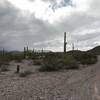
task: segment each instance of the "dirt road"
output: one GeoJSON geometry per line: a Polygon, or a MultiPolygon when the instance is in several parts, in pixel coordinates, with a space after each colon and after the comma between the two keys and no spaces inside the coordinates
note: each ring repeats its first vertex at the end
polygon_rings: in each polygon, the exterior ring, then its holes
{"type": "Polygon", "coordinates": [[[17,63],[11,63],[9,72],[0,73],[0,100],[100,100],[100,56],[98,56],[98,60],[97,64],[84,68],[77,70],[73,70],[57,72],[45,72],[43,73],[37,72],[37,68],[40,66],[34,66],[29,62],[28,61],[22,62],[20,64],[22,68],[21,70],[23,70],[27,69],[33,71],[33,74],[27,77],[23,78],[19,77],[18,75],[14,74],[14,72],[16,68],[17,63]]]}

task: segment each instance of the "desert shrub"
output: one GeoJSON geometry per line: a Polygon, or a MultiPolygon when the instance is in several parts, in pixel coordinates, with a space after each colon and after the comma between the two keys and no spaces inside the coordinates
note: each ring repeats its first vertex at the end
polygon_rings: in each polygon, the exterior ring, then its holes
{"type": "Polygon", "coordinates": [[[80,64],[95,64],[97,61],[97,55],[94,53],[84,51],[80,51],[76,50],[77,51],[71,51],[70,53],[74,58],[76,61],[80,62],[80,64]]]}
{"type": "Polygon", "coordinates": [[[40,71],[56,71],[64,69],[75,69],[79,68],[78,65],[77,61],[74,59],[72,55],[60,54],[62,55],[54,54],[48,54],[50,55],[46,55],[45,59],[44,57],[43,63],[39,70],[40,71]]]}
{"type": "Polygon", "coordinates": [[[83,58],[80,59],[81,64],[94,64],[98,61],[97,60],[96,56],[92,56],[87,54],[82,55],[83,58]]]}
{"type": "Polygon", "coordinates": [[[0,69],[1,72],[9,71],[9,69],[7,65],[2,65],[0,69]]]}
{"type": "Polygon", "coordinates": [[[39,70],[40,71],[46,71],[50,72],[53,71],[57,71],[61,69],[61,66],[57,64],[60,62],[57,61],[53,62],[49,61],[51,62],[47,62],[42,65],[39,70]]]}
{"type": "Polygon", "coordinates": [[[42,54],[37,53],[33,53],[31,56],[32,59],[35,60],[40,58],[38,57],[42,54]]]}
{"type": "Polygon", "coordinates": [[[63,65],[64,68],[67,69],[78,69],[79,68],[79,64],[77,60],[75,60],[73,56],[68,54],[65,55],[64,54],[62,58],[61,58],[63,65]]]}
{"type": "Polygon", "coordinates": [[[64,54],[66,55],[62,55],[61,59],[64,65],[67,65],[74,59],[72,55],[70,55],[64,54]]]}
{"type": "Polygon", "coordinates": [[[24,58],[22,54],[16,54],[12,55],[12,60],[15,60],[17,62],[21,62],[24,58]]]}
{"type": "Polygon", "coordinates": [[[28,70],[29,71],[24,71],[19,73],[20,78],[21,77],[25,77],[31,74],[32,74],[32,72],[28,70]]]}
{"type": "Polygon", "coordinates": [[[76,54],[73,55],[77,61],[78,61],[82,64],[95,64],[97,61],[97,56],[93,53],[86,52],[82,52],[76,55],[76,54]]]}
{"type": "Polygon", "coordinates": [[[74,60],[71,60],[66,66],[65,68],[68,69],[79,69],[79,65],[78,61],[74,60]]]}
{"type": "Polygon", "coordinates": [[[33,64],[36,65],[41,65],[42,64],[42,60],[36,59],[38,60],[33,60],[33,64]]]}
{"type": "Polygon", "coordinates": [[[43,60],[42,66],[40,67],[39,71],[56,71],[60,69],[61,69],[62,64],[59,58],[57,58],[57,55],[53,54],[47,54],[43,60]]]}
{"type": "Polygon", "coordinates": [[[10,59],[8,57],[4,56],[2,57],[0,57],[0,66],[5,65],[9,65],[10,59]]]}
{"type": "Polygon", "coordinates": [[[79,68],[79,64],[95,64],[97,61],[97,56],[95,54],[87,52],[77,51],[73,51],[65,54],[63,53],[50,53],[46,55],[45,56],[43,60],[42,66],[40,67],[39,71],[56,71],[64,69],[78,69],[79,68]]]}
{"type": "Polygon", "coordinates": [[[15,60],[18,62],[19,62],[23,59],[23,55],[20,53],[21,54],[17,54],[10,52],[6,52],[6,54],[4,55],[0,55],[0,64],[3,64],[1,63],[5,64],[9,64],[10,61],[15,60]]]}

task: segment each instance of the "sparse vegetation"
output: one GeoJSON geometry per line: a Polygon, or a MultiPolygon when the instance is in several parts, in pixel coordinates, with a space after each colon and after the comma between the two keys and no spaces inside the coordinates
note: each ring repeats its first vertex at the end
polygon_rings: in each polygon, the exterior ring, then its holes
{"type": "Polygon", "coordinates": [[[97,55],[93,54],[95,53],[85,52],[73,52],[72,54],[75,59],[79,62],[81,63],[79,64],[88,64],[86,65],[91,64],[95,64],[97,61],[97,55]]]}
{"type": "Polygon", "coordinates": [[[71,70],[75,69],[79,69],[79,65],[78,61],[74,60],[71,60],[66,66],[65,68],[67,69],[71,69],[71,70]]]}
{"type": "Polygon", "coordinates": [[[33,64],[36,65],[41,65],[42,64],[42,60],[40,59],[41,60],[37,59],[35,60],[33,60],[33,64]]]}
{"type": "MultiPolygon", "coordinates": [[[[9,54],[4,56],[0,58],[1,66],[2,66],[0,69],[1,75],[0,73],[1,81],[1,93],[3,90],[5,94],[9,94],[9,91],[6,90],[10,90],[12,91],[11,94],[12,95],[10,99],[17,97],[16,96],[17,93],[18,97],[17,99],[22,98],[22,96],[25,96],[25,98],[29,97],[29,99],[34,99],[32,96],[33,96],[33,91],[35,94],[39,93],[40,98],[37,98],[38,99],[49,99],[48,96],[49,95],[53,97],[53,92],[54,94],[57,89],[57,94],[54,96],[58,97],[60,95],[64,95],[58,93],[63,93],[63,91],[69,94],[74,93],[73,92],[73,90],[74,89],[82,89],[83,91],[84,86],[82,87],[81,83],[88,81],[91,87],[91,84],[92,86],[90,79],[91,81],[91,76],[93,76],[95,74],[99,67],[99,63],[96,64],[96,66],[94,65],[89,68],[83,69],[85,70],[77,70],[81,67],[78,66],[81,64],[92,64],[96,63],[97,59],[97,57],[94,53],[78,51],[70,51],[72,52],[60,53],[62,52],[58,53],[54,52],[55,53],[46,53],[41,55],[41,53],[36,55],[36,58],[32,59],[33,58],[29,59],[31,57],[29,56],[24,60],[21,62],[20,61],[23,59],[23,56],[22,54],[13,54],[9,53],[9,54]],[[9,65],[5,66],[5,64],[9,64],[9,62],[12,60],[17,60],[19,62],[12,61],[10,64],[11,65],[9,69],[9,65]],[[46,93],[47,98],[42,98],[41,95],[41,94],[46,93]],[[41,71],[43,72],[45,71],[46,73],[39,73],[37,71],[38,67],[40,72],[41,71]],[[51,72],[53,71],[60,71],[61,72],[59,72],[48,73],[47,72],[51,72]],[[67,86],[71,86],[68,88],[63,88],[66,87],[66,84],[70,84],[67,86]],[[23,88],[22,90],[21,88],[20,93],[19,92],[19,87],[23,88]],[[40,66],[34,66],[31,64],[38,65],[40,66]],[[55,88],[54,92],[53,90],[52,92],[52,88],[55,88]],[[77,71],[71,71],[75,69],[77,71]],[[32,77],[27,77],[30,75],[32,77]],[[5,72],[5,71],[9,71],[9,72],[5,72]],[[59,87],[60,85],[60,89],[59,91],[59,87]],[[31,98],[30,97],[30,95],[32,95],[31,98]],[[31,74],[36,73],[33,75],[31,74]],[[13,72],[17,71],[16,72],[16,73],[13,72]],[[11,87],[14,86],[14,88],[11,87]],[[8,84],[10,83],[11,85],[8,84]],[[10,69],[10,71],[8,70],[10,69]],[[56,85],[56,89],[55,87],[56,85]],[[13,93],[14,91],[14,95],[13,93]],[[63,70],[61,71],[60,70],[63,70]],[[78,88],[79,87],[81,88],[78,88]],[[24,92],[23,90],[24,89],[24,92]],[[31,91],[28,91],[29,90],[31,91]],[[70,93],[69,92],[70,90],[70,93]]],[[[63,98],[64,100],[68,98],[63,98]]],[[[86,90],[85,93],[83,94],[86,94],[86,90]]],[[[63,97],[66,97],[66,93],[65,96],[63,97]]],[[[75,94],[75,95],[79,96],[76,94],[75,94]]],[[[94,80],[93,77],[92,79],[94,80]]],[[[87,93],[88,95],[88,90],[87,93]]],[[[70,97],[72,96],[71,94],[70,97]]],[[[86,83],[87,86],[87,82],[86,83]]],[[[36,99],[36,97],[34,98],[36,99]]],[[[68,99],[70,99],[69,97],[68,99]]],[[[100,61],[100,58],[99,59],[100,61]]],[[[87,90],[87,87],[86,88],[87,90]]],[[[5,98],[6,100],[6,97],[5,98]]]]}
{"type": "Polygon", "coordinates": [[[78,69],[80,64],[88,64],[86,65],[91,64],[95,64],[97,61],[97,56],[93,53],[88,52],[76,51],[71,51],[67,53],[51,53],[47,54],[43,60],[43,63],[40,69],[38,70],[41,71],[55,71],[65,69],[78,69]]]}
{"type": "MultiPolygon", "coordinates": [[[[56,71],[64,69],[77,69],[79,68],[79,64],[95,64],[97,61],[97,57],[96,53],[88,51],[86,52],[75,50],[72,51],[64,53],[51,53],[53,52],[45,53],[37,53],[29,51],[27,53],[28,59],[26,60],[31,59],[33,59],[33,64],[36,65],[41,65],[41,69],[40,67],[39,71],[56,71]]],[[[0,66],[4,65],[9,64],[10,61],[14,60],[18,62],[21,62],[24,58],[25,60],[25,53],[23,52],[8,52],[4,51],[6,52],[3,51],[3,55],[1,51],[0,53],[0,66]]]]}
{"type": "Polygon", "coordinates": [[[61,66],[62,63],[61,62],[59,58],[58,60],[58,56],[60,56],[53,53],[48,54],[50,53],[48,53],[43,60],[43,62],[41,68],[40,67],[39,71],[56,71],[62,68],[61,67],[62,65],[61,66]]]}
{"type": "Polygon", "coordinates": [[[64,69],[78,69],[79,67],[76,60],[73,58],[73,56],[65,54],[53,54],[55,53],[51,54],[45,55],[47,56],[43,59],[43,63],[40,69],[38,70],[41,71],[56,71],[64,69]]]}

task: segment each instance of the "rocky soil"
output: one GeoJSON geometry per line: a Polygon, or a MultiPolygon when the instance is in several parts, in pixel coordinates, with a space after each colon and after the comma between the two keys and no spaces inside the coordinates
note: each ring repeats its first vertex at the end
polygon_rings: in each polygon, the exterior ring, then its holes
{"type": "Polygon", "coordinates": [[[100,57],[99,55],[97,64],[90,66],[85,66],[85,68],[82,68],[78,70],[72,70],[56,72],[38,72],[38,70],[37,69],[41,66],[33,66],[31,62],[31,61],[24,60],[22,63],[11,62],[9,66],[10,71],[6,72],[0,72],[0,100],[100,100],[100,57]],[[32,74],[26,77],[19,77],[19,75],[17,74],[15,74],[17,64],[19,64],[21,67],[21,71],[25,70],[29,70],[33,72],[32,74]]]}

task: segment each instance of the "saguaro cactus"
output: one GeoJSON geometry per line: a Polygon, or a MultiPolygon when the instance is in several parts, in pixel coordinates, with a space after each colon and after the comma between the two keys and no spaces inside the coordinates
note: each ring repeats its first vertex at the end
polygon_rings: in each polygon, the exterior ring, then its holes
{"type": "Polygon", "coordinates": [[[29,56],[29,50],[28,46],[26,47],[27,51],[27,56],[29,56]]]}
{"type": "Polygon", "coordinates": [[[24,59],[26,56],[26,48],[24,46],[24,59]]]}
{"type": "Polygon", "coordinates": [[[42,47],[41,53],[45,52],[44,51],[42,47]]]}
{"type": "Polygon", "coordinates": [[[74,43],[72,43],[72,50],[74,50],[74,43]]]}
{"type": "Polygon", "coordinates": [[[35,49],[33,47],[32,53],[34,54],[35,53],[35,49]]]}
{"type": "Polygon", "coordinates": [[[5,51],[3,47],[2,54],[4,57],[5,55],[5,51]]]}
{"type": "Polygon", "coordinates": [[[64,53],[66,53],[66,43],[67,45],[66,38],[66,32],[64,32],[64,53]]]}
{"type": "Polygon", "coordinates": [[[28,51],[28,45],[27,47],[27,53],[28,51]]]}

